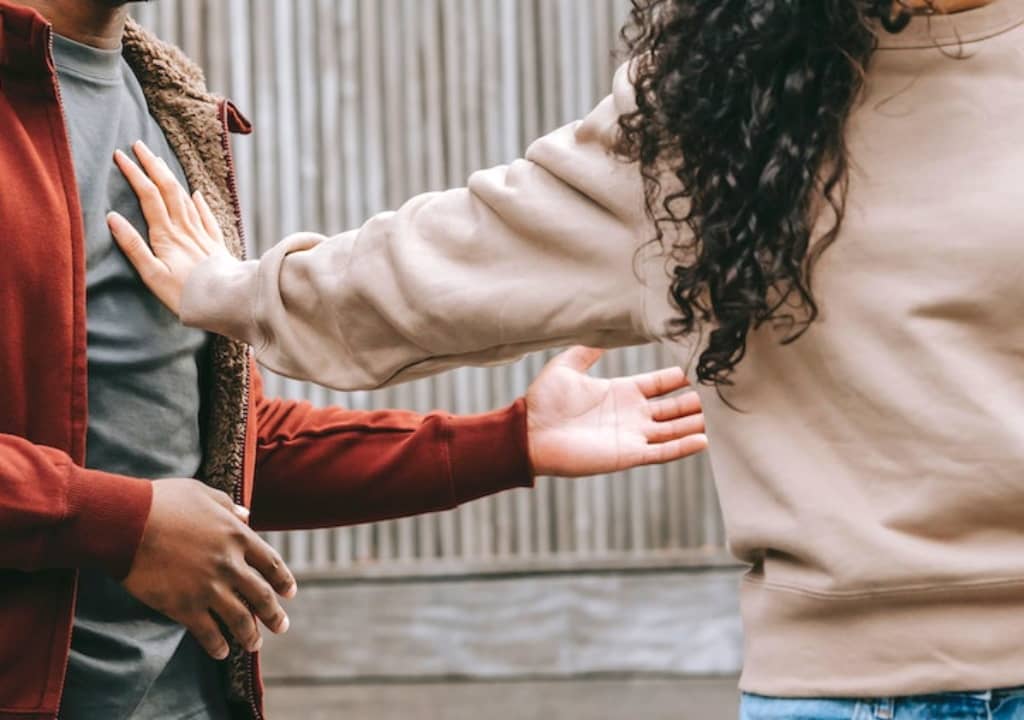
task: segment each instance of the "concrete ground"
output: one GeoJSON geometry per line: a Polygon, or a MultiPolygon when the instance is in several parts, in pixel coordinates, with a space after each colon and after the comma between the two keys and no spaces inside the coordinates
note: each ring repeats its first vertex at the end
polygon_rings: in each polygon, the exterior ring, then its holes
{"type": "Polygon", "coordinates": [[[268,720],[640,720],[735,720],[738,713],[737,678],[727,676],[700,678],[605,678],[543,681],[523,680],[504,682],[436,682],[332,685],[272,685],[268,687],[268,720]]]}
{"type": "Polygon", "coordinates": [[[293,627],[284,637],[267,635],[262,662],[268,689],[268,720],[736,720],[738,700],[736,673],[741,664],[741,636],[734,569],[676,571],[404,580],[373,582],[305,582],[298,598],[288,604],[293,627]]]}

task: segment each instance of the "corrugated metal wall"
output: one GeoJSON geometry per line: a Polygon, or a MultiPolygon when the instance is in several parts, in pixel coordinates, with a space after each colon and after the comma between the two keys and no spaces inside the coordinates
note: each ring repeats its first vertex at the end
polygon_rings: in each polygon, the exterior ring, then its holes
{"type": "MultiPolygon", "coordinates": [[[[356,226],[375,212],[395,207],[413,194],[462,184],[472,171],[519,157],[531,139],[587,113],[609,89],[615,63],[616,33],[628,10],[627,0],[163,0],[134,7],[137,18],[164,38],[180,45],[205,68],[211,89],[230,97],[254,120],[256,135],[236,142],[241,191],[250,238],[259,254],[293,230],[337,231],[356,226]]],[[[703,459],[578,482],[544,478],[533,492],[518,491],[478,502],[450,513],[364,527],[274,537],[296,571],[308,574],[429,574],[650,564],[700,564],[720,558],[724,540],[715,496],[703,459]]],[[[497,370],[469,369],[382,392],[345,394],[278,378],[269,380],[270,393],[357,408],[396,407],[471,413],[506,404],[522,393],[545,359],[534,356],[514,366],[497,370]]],[[[651,348],[613,352],[597,371],[616,375],[653,369],[672,362],[668,354],[651,348]]]]}

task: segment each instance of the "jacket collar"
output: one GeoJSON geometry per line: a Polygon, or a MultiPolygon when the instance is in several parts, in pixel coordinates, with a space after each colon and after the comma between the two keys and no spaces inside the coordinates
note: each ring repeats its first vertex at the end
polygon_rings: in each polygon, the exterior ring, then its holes
{"type": "Polygon", "coordinates": [[[201,69],[177,47],[159,40],[129,17],[122,40],[123,54],[144,87],[153,92],[171,92],[185,99],[215,105],[220,99],[209,93],[201,69]]]}
{"type": "Polygon", "coordinates": [[[234,133],[249,134],[252,128],[250,123],[233,104],[213,94],[208,91],[202,70],[177,47],[159,40],[129,17],[122,42],[124,56],[146,90],[148,98],[174,97],[184,104],[182,110],[193,104],[224,108],[225,120],[229,130],[234,133]]]}
{"type": "Polygon", "coordinates": [[[25,6],[13,4],[4,0],[0,0],[0,72],[25,77],[36,77],[52,74],[53,68],[50,59],[50,24],[35,10],[25,6]]]}

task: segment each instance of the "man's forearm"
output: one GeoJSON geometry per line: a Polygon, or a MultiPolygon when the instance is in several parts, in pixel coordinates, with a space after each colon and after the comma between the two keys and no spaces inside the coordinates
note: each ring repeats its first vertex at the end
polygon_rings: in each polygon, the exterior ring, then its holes
{"type": "Polygon", "coordinates": [[[505,409],[473,416],[453,416],[443,413],[424,415],[401,411],[349,411],[338,408],[318,409],[306,403],[259,400],[259,441],[252,508],[252,523],[258,530],[291,529],[338,526],[385,520],[448,509],[468,501],[516,487],[530,487],[533,479],[527,442],[525,402],[520,401],[505,409]]]}

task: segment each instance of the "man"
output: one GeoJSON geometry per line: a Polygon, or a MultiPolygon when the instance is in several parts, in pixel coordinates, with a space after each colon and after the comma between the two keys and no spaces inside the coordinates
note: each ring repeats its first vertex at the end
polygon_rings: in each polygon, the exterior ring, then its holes
{"type": "MultiPolygon", "coordinates": [[[[184,328],[152,298],[114,246],[104,221],[109,208],[140,222],[141,208],[109,158],[140,137],[168,158],[171,175],[204,195],[235,255],[244,253],[228,132],[249,132],[248,123],[231,105],[207,94],[199,72],[177,51],[161,44],[128,22],[124,3],[111,0],[0,0],[0,242],[5,254],[0,273],[3,344],[0,348],[0,718],[210,718],[263,716],[258,664],[259,629],[243,598],[268,628],[283,632],[288,620],[275,595],[293,595],[295,581],[274,551],[244,524],[249,514],[256,529],[304,528],[373,521],[442,509],[531,481],[533,472],[568,475],[605,472],[650,460],[640,425],[652,421],[648,400],[683,386],[678,371],[611,383],[584,376],[596,354],[573,350],[543,374],[525,399],[504,410],[475,417],[355,412],[266,399],[248,347],[184,328]]],[[[669,437],[691,437],[677,454],[702,448],[702,420],[695,399],[676,400],[689,423],[673,423],[669,437]]]]}

